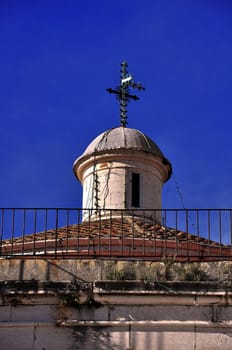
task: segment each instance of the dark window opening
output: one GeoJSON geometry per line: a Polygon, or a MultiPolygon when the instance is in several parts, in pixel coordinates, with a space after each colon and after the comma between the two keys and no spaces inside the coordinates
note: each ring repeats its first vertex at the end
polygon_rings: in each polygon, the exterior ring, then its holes
{"type": "Polygon", "coordinates": [[[140,174],[136,173],[132,173],[132,206],[135,207],[140,207],[140,174]]]}

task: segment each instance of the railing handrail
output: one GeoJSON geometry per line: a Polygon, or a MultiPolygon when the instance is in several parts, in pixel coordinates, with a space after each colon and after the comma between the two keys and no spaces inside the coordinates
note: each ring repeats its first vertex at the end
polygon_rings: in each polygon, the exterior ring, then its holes
{"type": "Polygon", "coordinates": [[[72,208],[0,208],[0,256],[7,257],[19,257],[32,256],[36,257],[57,256],[67,257],[71,255],[75,258],[90,257],[109,258],[123,258],[160,259],[164,256],[171,256],[175,259],[204,259],[232,259],[232,208],[195,208],[166,208],[160,209],[136,208],[118,209],[72,208]]]}
{"type": "Polygon", "coordinates": [[[232,207],[230,208],[142,208],[144,207],[138,208],[129,208],[131,207],[125,208],[101,208],[97,209],[95,208],[75,207],[0,207],[0,210],[36,210],[84,210],[95,211],[93,210],[102,211],[126,211],[130,210],[137,211],[220,211],[232,211],[232,207]]]}

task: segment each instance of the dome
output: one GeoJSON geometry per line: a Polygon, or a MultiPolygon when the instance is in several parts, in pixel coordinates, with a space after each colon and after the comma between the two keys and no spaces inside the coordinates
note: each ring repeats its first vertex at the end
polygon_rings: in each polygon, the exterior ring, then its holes
{"type": "Polygon", "coordinates": [[[109,150],[120,149],[135,150],[147,152],[156,155],[163,157],[162,153],[158,146],[148,137],[138,130],[129,128],[121,127],[116,127],[118,128],[113,128],[106,131],[101,134],[94,139],[89,145],[83,153],[82,157],[89,155],[93,153],[104,152],[109,150]]]}
{"type": "Polygon", "coordinates": [[[168,178],[170,178],[172,172],[172,168],[170,163],[164,156],[161,150],[152,139],[145,135],[141,131],[134,129],[130,128],[126,128],[121,126],[107,130],[95,138],[88,146],[82,155],[78,159],[77,161],[91,155],[101,154],[107,151],[121,149],[139,151],[143,151],[162,158],[163,163],[169,165],[169,174],[168,178]]]}

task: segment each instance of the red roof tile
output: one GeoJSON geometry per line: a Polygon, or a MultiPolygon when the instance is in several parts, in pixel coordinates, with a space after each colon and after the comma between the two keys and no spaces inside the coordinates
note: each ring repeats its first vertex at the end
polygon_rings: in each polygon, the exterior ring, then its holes
{"type": "Polygon", "coordinates": [[[125,217],[122,219],[117,218],[84,222],[80,224],[71,225],[50,230],[27,235],[12,239],[7,239],[2,242],[2,255],[27,254],[55,254],[73,254],[77,256],[125,256],[129,257],[134,256],[152,257],[163,256],[189,256],[220,255],[225,252],[226,256],[231,255],[230,247],[222,245],[214,241],[172,228],[170,228],[157,224],[148,223],[138,219],[133,219],[129,217],[125,217]]]}

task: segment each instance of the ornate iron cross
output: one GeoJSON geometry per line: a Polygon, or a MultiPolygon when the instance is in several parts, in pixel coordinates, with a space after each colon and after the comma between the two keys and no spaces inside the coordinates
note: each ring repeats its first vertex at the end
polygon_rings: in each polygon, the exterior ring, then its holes
{"type": "Polygon", "coordinates": [[[141,85],[140,81],[139,83],[135,83],[132,75],[128,73],[127,69],[128,65],[126,61],[125,61],[121,63],[121,67],[120,74],[121,72],[120,81],[120,85],[115,88],[116,89],[109,88],[106,90],[110,93],[112,93],[116,95],[116,99],[119,100],[120,108],[120,118],[121,126],[126,127],[127,123],[127,106],[131,99],[135,101],[139,99],[137,95],[132,95],[130,92],[130,88],[141,90],[145,90],[145,88],[141,85]]]}

